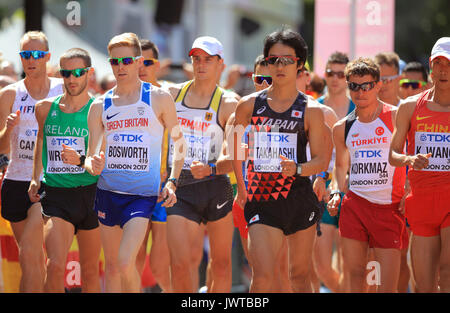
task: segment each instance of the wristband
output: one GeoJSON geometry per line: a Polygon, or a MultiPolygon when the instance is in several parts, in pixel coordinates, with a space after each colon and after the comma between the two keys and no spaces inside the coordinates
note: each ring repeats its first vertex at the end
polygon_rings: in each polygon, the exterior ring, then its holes
{"type": "Polygon", "coordinates": [[[319,172],[321,173],[317,174],[317,176],[323,178],[326,182],[329,178],[329,173],[327,172],[319,172]]]}
{"type": "Polygon", "coordinates": [[[341,195],[341,191],[337,190],[332,190],[330,194],[330,197],[332,197],[336,194],[339,194],[341,197],[340,193],[341,195]]]}
{"type": "Polygon", "coordinates": [[[208,163],[208,165],[209,165],[211,169],[211,173],[210,176],[216,176],[217,171],[216,164],[212,163],[208,163]]]}
{"type": "Polygon", "coordinates": [[[76,166],[81,167],[85,164],[86,155],[85,157],[85,155],[81,155],[80,158],[80,163],[76,166]]]}
{"type": "Polygon", "coordinates": [[[172,182],[175,187],[177,187],[177,179],[175,178],[170,178],[166,181],[168,182],[172,182]]]}

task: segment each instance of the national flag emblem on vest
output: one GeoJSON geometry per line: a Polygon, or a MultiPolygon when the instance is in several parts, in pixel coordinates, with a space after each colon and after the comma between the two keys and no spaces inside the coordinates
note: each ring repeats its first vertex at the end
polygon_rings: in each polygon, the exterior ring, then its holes
{"type": "Polygon", "coordinates": [[[209,112],[208,111],[205,115],[205,120],[207,121],[211,121],[213,114],[209,112]]]}
{"type": "Polygon", "coordinates": [[[302,111],[292,110],[291,118],[292,117],[299,118],[303,118],[302,117],[303,112],[302,111]]]}
{"type": "Polygon", "coordinates": [[[249,222],[249,224],[253,223],[259,220],[259,214],[257,214],[251,218],[249,222]]]}

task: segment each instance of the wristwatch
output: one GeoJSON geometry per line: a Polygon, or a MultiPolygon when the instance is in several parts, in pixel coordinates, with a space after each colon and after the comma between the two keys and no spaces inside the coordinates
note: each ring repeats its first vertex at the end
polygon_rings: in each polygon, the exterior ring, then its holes
{"type": "Polygon", "coordinates": [[[323,178],[326,182],[329,178],[329,173],[327,172],[319,172],[321,173],[317,174],[317,176],[323,178]]]}
{"type": "Polygon", "coordinates": [[[301,176],[302,172],[302,164],[298,163],[300,164],[297,164],[297,175],[301,176]]]}
{"type": "Polygon", "coordinates": [[[212,163],[208,163],[208,165],[209,165],[211,169],[211,173],[210,176],[215,176],[217,172],[216,164],[212,163]]]}
{"type": "Polygon", "coordinates": [[[335,194],[339,194],[341,197],[341,193],[340,190],[332,190],[330,193],[330,198],[332,198],[335,194]]]}
{"type": "Polygon", "coordinates": [[[168,182],[172,182],[175,187],[177,187],[177,179],[175,178],[170,178],[166,181],[168,182]]]}
{"type": "Polygon", "coordinates": [[[76,166],[82,167],[85,163],[86,156],[85,155],[81,155],[80,158],[80,163],[76,166]]]}

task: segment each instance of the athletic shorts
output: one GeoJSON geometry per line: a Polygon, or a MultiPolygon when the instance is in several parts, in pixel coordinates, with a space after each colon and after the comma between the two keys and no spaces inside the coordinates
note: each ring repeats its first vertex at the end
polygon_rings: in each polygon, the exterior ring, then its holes
{"type": "Polygon", "coordinates": [[[107,226],[114,226],[118,225],[122,228],[131,218],[142,217],[150,219],[156,206],[157,196],[146,196],[123,194],[113,192],[97,188],[95,203],[95,210],[97,214],[99,222],[107,226]]]}
{"type": "Polygon", "coordinates": [[[427,237],[436,236],[440,234],[441,229],[445,228],[450,226],[450,189],[448,186],[445,188],[441,188],[431,191],[417,190],[413,190],[410,195],[406,198],[405,207],[405,211],[412,233],[415,235],[427,237]]]}
{"type": "Polygon", "coordinates": [[[166,208],[162,206],[162,205],[164,201],[160,201],[162,202],[157,202],[154,209],[151,219],[152,222],[159,223],[166,223],[167,221],[167,217],[166,208]]]}
{"type": "Polygon", "coordinates": [[[234,226],[238,229],[241,237],[246,239],[248,237],[248,233],[247,222],[244,215],[244,209],[240,207],[238,203],[234,200],[232,210],[234,226]]]}
{"type": "Polygon", "coordinates": [[[317,223],[320,219],[321,210],[319,201],[312,188],[312,184],[309,179],[297,178],[293,184],[287,198],[280,198],[274,201],[247,201],[245,206],[244,213],[249,228],[256,223],[267,225],[281,229],[285,235],[290,235],[302,230],[306,229],[317,223]]]}
{"type": "Polygon", "coordinates": [[[41,200],[42,208],[42,214],[47,217],[58,217],[72,224],[75,229],[75,233],[79,230],[91,230],[97,228],[99,225],[97,215],[94,209],[94,205],[96,193],[96,183],[91,185],[72,188],[53,187],[43,184],[45,194],[41,200]]]}
{"type": "Polygon", "coordinates": [[[370,202],[350,191],[343,198],[339,225],[340,235],[346,238],[368,242],[370,248],[397,249],[404,249],[408,247],[409,242],[405,219],[398,209],[399,203],[383,205],[370,202]]]}
{"type": "MultiPolygon", "coordinates": [[[[34,203],[29,200],[28,190],[30,185],[30,181],[17,181],[8,179],[4,179],[2,183],[1,194],[1,216],[6,220],[13,222],[18,222],[22,221],[26,219],[28,210],[34,203]]],[[[42,184],[38,192],[40,195],[43,191],[42,184]]]]}
{"type": "Polygon", "coordinates": [[[232,210],[233,198],[233,190],[228,177],[224,176],[219,176],[215,179],[178,187],[176,191],[177,203],[173,206],[169,208],[166,208],[167,215],[177,215],[182,216],[189,220],[193,221],[199,224],[216,221],[224,217],[232,210]]]}

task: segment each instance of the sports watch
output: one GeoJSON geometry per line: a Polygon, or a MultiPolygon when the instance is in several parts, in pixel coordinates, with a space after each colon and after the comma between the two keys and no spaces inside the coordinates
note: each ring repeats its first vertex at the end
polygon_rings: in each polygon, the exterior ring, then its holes
{"type": "Polygon", "coordinates": [[[302,172],[302,164],[298,163],[300,164],[297,164],[297,175],[301,176],[302,172]]]}
{"type": "Polygon", "coordinates": [[[326,182],[329,178],[329,173],[327,172],[319,172],[321,173],[317,174],[317,176],[323,178],[326,182]]]}
{"type": "Polygon", "coordinates": [[[86,155],[85,157],[85,155],[81,155],[79,159],[80,159],[80,163],[76,166],[81,167],[85,164],[86,155]]]}

